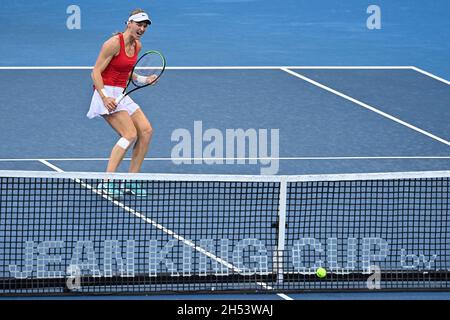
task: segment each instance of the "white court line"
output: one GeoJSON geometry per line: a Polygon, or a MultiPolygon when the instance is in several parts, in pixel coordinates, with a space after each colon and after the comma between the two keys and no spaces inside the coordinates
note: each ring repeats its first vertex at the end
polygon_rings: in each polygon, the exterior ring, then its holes
{"type": "Polygon", "coordinates": [[[89,70],[93,68],[94,67],[88,66],[0,66],[0,70],[89,70]]]}
{"type": "MultiPolygon", "coordinates": [[[[414,66],[167,66],[166,69],[171,70],[268,70],[291,69],[318,70],[413,70],[450,85],[450,82],[429,72],[414,66]]],[[[0,66],[0,70],[91,70],[94,66],[0,66]]]]}
{"type": "MultiPolygon", "coordinates": [[[[100,196],[129,213],[152,225],[165,233],[195,250],[201,253],[223,265],[229,269],[239,273],[242,271],[235,266],[231,264],[225,260],[206,250],[198,246],[193,242],[179,235],[173,231],[156,222],[137,211],[125,205],[121,202],[116,200],[100,191],[88,184],[83,182],[79,179],[72,179],[85,188],[100,196]]],[[[38,160],[43,164],[60,173],[64,172],[63,170],[47,161],[43,159],[38,160]]],[[[269,290],[273,290],[273,288],[267,284],[262,282],[257,282],[258,285],[264,288],[269,290]]],[[[288,300],[292,300],[291,298],[283,294],[278,294],[281,298],[288,300]]]]}
{"type": "Polygon", "coordinates": [[[294,300],[294,299],[285,294],[279,293],[277,295],[286,300],[294,300]]]}
{"type": "MultiPolygon", "coordinates": [[[[39,159],[38,161],[54,170],[57,172],[61,172],[60,173],[64,172],[63,170],[56,166],[48,162],[48,161],[43,159],[39,159]]],[[[77,179],[78,181],[77,182],[80,180],[78,179],[77,179]]]]}
{"type": "Polygon", "coordinates": [[[294,69],[317,70],[413,70],[414,66],[203,66],[181,67],[183,66],[178,67],[174,66],[175,67],[166,67],[166,69],[179,70],[278,70],[284,68],[294,69]]]}
{"type": "MultiPolygon", "coordinates": [[[[284,68],[302,69],[335,70],[406,70],[411,70],[415,68],[412,66],[167,66],[166,69],[171,70],[278,70],[284,68]]],[[[0,66],[0,70],[88,70],[93,68],[93,66],[0,66]]]]}
{"type": "MultiPolygon", "coordinates": [[[[167,66],[166,70],[268,70],[291,69],[318,70],[413,70],[450,85],[450,82],[433,74],[414,66],[167,66]]],[[[91,70],[94,66],[0,66],[0,70],[91,70]]]]}
{"type": "Polygon", "coordinates": [[[413,70],[417,72],[421,73],[436,80],[440,81],[448,85],[450,85],[450,81],[448,81],[442,78],[428,72],[421,69],[417,67],[412,67],[413,70]]]}
{"type": "MultiPolygon", "coordinates": [[[[326,160],[324,161],[345,160],[399,160],[439,160],[450,159],[450,156],[357,156],[327,157],[311,156],[313,157],[254,157],[242,158],[238,157],[234,158],[211,158],[207,157],[201,158],[190,157],[182,158],[160,157],[144,158],[145,161],[212,161],[214,160],[219,161],[256,160],[277,160],[288,161],[292,160],[297,161],[326,160]]],[[[110,158],[32,158],[2,158],[0,162],[31,162],[44,160],[51,161],[71,161],[75,162],[80,161],[108,161],[110,158]]],[[[132,158],[124,158],[125,161],[130,161],[132,158]]]]}
{"type": "Polygon", "coordinates": [[[320,88],[330,92],[347,100],[359,105],[380,115],[391,120],[418,132],[447,145],[450,146],[450,142],[444,139],[432,134],[431,133],[419,128],[399,119],[376,108],[342,93],[309,78],[300,74],[284,68],[282,70],[294,76],[312,84],[320,88]]]}

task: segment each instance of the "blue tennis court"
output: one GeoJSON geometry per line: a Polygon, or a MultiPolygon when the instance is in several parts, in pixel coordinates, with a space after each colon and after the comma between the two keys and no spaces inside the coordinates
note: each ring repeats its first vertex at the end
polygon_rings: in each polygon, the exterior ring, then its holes
{"type": "MultiPolygon", "coordinates": [[[[0,123],[3,142],[0,146],[0,170],[75,172],[104,172],[113,146],[119,137],[104,120],[86,118],[93,92],[91,71],[101,45],[114,31],[123,29],[128,12],[140,6],[148,11],[153,21],[142,41],[144,48],[164,51],[168,67],[157,85],[137,91],[133,96],[151,122],[154,132],[150,148],[142,167],[144,174],[234,175],[271,176],[422,172],[448,172],[450,168],[450,89],[449,45],[444,32],[450,26],[445,13],[450,8],[447,1],[436,1],[432,6],[420,1],[379,1],[381,27],[370,30],[370,3],[355,1],[341,3],[322,1],[312,4],[302,1],[285,0],[277,4],[265,0],[245,1],[214,1],[191,4],[173,0],[162,3],[103,1],[93,3],[81,0],[71,10],[69,1],[30,3],[21,0],[6,4],[1,14],[2,39],[0,70],[1,99],[5,105],[0,123]],[[6,12],[18,12],[13,20],[6,12]],[[16,37],[6,40],[13,31],[16,37]]],[[[274,299],[449,299],[448,287],[445,292],[405,292],[300,293],[248,294],[145,295],[118,296],[123,299],[274,299]]],[[[196,217],[194,212],[183,221],[190,228],[197,223],[223,231],[230,225],[248,224],[244,213],[239,214],[235,221],[227,220],[228,207],[219,215],[196,217]]],[[[429,233],[437,232],[437,220],[447,224],[448,209],[448,191],[443,187],[439,190],[446,198],[433,199],[437,215],[422,223],[429,233]]],[[[268,215],[262,214],[257,222],[250,222],[251,228],[264,230],[266,244],[275,245],[277,236],[268,215]]],[[[148,227],[116,227],[94,235],[103,239],[124,232],[130,234],[148,233],[148,227]]],[[[147,204],[152,201],[163,208],[163,201],[155,196],[139,203],[130,201],[131,212],[146,213],[147,204]]],[[[183,217],[164,218],[165,209],[161,209],[161,228],[183,232],[177,225],[183,217]]],[[[100,218],[89,222],[109,223],[123,219],[117,209],[111,210],[111,220],[100,218]]],[[[78,230],[81,239],[84,234],[95,233],[95,227],[87,224],[78,230]]],[[[129,152],[118,170],[126,173],[131,160],[129,152]]],[[[266,205],[264,196],[248,199],[260,207],[266,205]]],[[[200,242],[205,230],[201,229],[189,235],[200,242]]],[[[80,193],[92,200],[99,197],[89,191],[80,193]]],[[[67,231],[73,221],[69,219],[63,222],[67,231]]],[[[443,239],[441,249],[446,252],[450,250],[443,239]]],[[[218,204],[229,199],[212,197],[218,204]]],[[[122,222],[132,225],[129,217],[122,222]]],[[[98,198],[97,203],[111,201],[98,198]]]]}

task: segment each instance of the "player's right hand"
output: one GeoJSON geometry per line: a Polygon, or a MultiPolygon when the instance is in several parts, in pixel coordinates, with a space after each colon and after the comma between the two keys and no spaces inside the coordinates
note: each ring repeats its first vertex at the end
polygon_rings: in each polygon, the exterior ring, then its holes
{"type": "Polygon", "coordinates": [[[110,97],[105,97],[102,99],[105,106],[109,112],[110,112],[114,111],[117,107],[117,105],[114,98],[110,97]]]}

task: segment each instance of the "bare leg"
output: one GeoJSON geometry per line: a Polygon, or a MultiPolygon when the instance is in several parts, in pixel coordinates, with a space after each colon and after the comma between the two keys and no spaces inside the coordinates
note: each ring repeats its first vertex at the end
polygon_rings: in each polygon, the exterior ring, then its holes
{"type": "Polygon", "coordinates": [[[149,145],[151,141],[153,130],[151,125],[147,118],[140,108],[130,117],[137,131],[137,140],[134,146],[130,165],[129,172],[134,173],[140,172],[142,164],[146,155],[148,151],[149,145]]]}
{"type": "MultiPolygon", "coordinates": [[[[130,141],[130,147],[136,139],[137,135],[136,129],[131,118],[126,111],[119,111],[121,112],[114,113],[110,115],[104,116],[105,119],[118,134],[129,141],[130,141]]],[[[124,149],[116,144],[112,149],[108,163],[106,171],[109,172],[115,172],[119,166],[125,155],[128,149],[124,149]]]]}

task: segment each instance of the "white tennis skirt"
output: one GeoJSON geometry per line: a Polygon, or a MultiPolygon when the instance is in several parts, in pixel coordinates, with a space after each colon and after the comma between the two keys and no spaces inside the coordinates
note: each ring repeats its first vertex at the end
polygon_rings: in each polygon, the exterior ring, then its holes
{"type": "MultiPolygon", "coordinates": [[[[110,114],[121,111],[127,111],[129,115],[132,115],[139,107],[129,96],[125,96],[118,105],[114,111],[110,112],[107,109],[104,105],[102,99],[97,90],[94,90],[89,110],[86,116],[90,119],[101,116],[110,114]]],[[[109,97],[115,98],[122,94],[123,88],[119,87],[111,86],[104,86],[104,88],[109,97]]]]}

